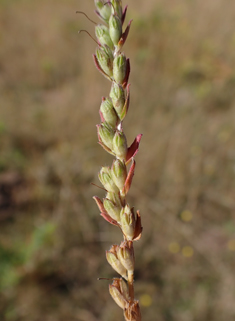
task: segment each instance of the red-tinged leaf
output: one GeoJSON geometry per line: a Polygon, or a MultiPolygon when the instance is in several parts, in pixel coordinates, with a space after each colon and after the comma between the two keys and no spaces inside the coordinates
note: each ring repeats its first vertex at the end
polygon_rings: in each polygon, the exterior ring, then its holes
{"type": "Polygon", "coordinates": [[[103,70],[99,64],[98,60],[95,54],[93,54],[93,57],[96,68],[109,80],[112,81],[112,80],[103,70]]]}
{"type": "Polygon", "coordinates": [[[122,17],[121,22],[122,20],[122,26],[125,20],[127,10],[128,6],[126,5],[123,11],[122,17]]]}
{"type": "Polygon", "coordinates": [[[120,117],[122,121],[125,117],[128,111],[130,102],[130,84],[127,85],[127,90],[125,103],[120,116],[120,117]]]}
{"type": "Polygon", "coordinates": [[[127,58],[126,63],[126,74],[122,84],[123,88],[125,89],[128,83],[130,72],[130,62],[129,58],[127,58]]]}
{"type": "Polygon", "coordinates": [[[137,216],[135,228],[135,232],[133,240],[137,241],[138,240],[141,238],[143,227],[141,225],[141,218],[140,213],[137,209],[137,216]]]}
{"type": "Polygon", "coordinates": [[[126,164],[128,164],[130,162],[131,158],[135,156],[137,154],[139,147],[140,142],[142,135],[143,134],[141,134],[137,135],[137,136],[132,144],[128,149],[126,159],[126,164]]]}
{"type": "Polygon", "coordinates": [[[101,213],[100,215],[108,222],[113,225],[118,226],[120,225],[106,213],[101,213]]]}
{"type": "Polygon", "coordinates": [[[131,186],[132,181],[134,174],[135,166],[136,164],[134,159],[132,157],[132,164],[129,170],[125,183],[123,190],[123,191],[125,194],[125,196],[128,192],[131,186]]]}
{"type": "Polygon", "coordinates": [[[98,196],[94,196],[93,198],[95,201],[100,211],[100,212],[105,213],[108,215],[103,205],[103,203],[99,197],[98,196]]]}
{"type": "Polygon", "coordinates": [[[107,221],[112,224],[118,226],[120,225],[113,219],[109,216],[103,205],[103,203],[99,197],[95,196],[93,198],[95,201],[101,213],[100,215],[107,221]]]}
{"type": "Polygon", "coordinates": [[[118,43],[118,46],[119,50],[122,48],[125,43],[128,36],[131,24],[133,20],[130,20],[125,30],[120,39],[118,43]]]}

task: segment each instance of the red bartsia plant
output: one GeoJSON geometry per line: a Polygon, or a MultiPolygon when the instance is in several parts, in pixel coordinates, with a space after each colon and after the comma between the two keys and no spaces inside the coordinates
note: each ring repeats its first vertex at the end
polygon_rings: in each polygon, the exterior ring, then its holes
{"type": "Polygon", "coordinates": [[[126,197],[132,183],[136,165],[134,158],[138,150],[142,134],[137,135],[132,144],[128,148],[127,139],[124,133],[122,124],[128,112],[130,101],[130,86],[128,82],[130,71],[130,61],[121,50],[127,39],[132,20],[129,22],[125,30],[123,29],[127,8],[122,9],[122,0],[95,0],[96,13],[104,24],[100,24],[96,25],[95,30],[98,46],[96,52],[93,56],[96,67],[111,83],[111,89],[108,97],[103,97],[101,103],[99,111],[101,123],[97,125],[98,141],[101,146],[109,153],[113,155],[114,159],[111,167],[107,166],[102,167],[98,175],[100,181],[106,191],[106,196],[102,200],[95,195],[94,198],[100,211],[101,216],[110,223],[120,228],[123,234],[123,240],[120,245],[113,245],[106,253],[106,258],[111,267],[122,277],[113,279],[113,283],[109,287],[110,293],[116,303],[123,309],[124,315],[126,321],[141,321],[141,315],[138,301],[134,297],[134,271],[135,263],[133,242],[140,239],[142,231],[140,211],[136,211],[127,202],[126,197]]]}

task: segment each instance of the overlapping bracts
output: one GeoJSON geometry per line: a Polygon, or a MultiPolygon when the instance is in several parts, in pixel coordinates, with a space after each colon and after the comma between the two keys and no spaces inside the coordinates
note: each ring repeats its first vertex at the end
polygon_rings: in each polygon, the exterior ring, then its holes
{"type": "Polygon", "coordinates": [[[127,7],[123,9],[121,0],[95,0],[96,13],[104,24],[100,24],[96,25],[95,32],[98,45],[96,52],[93,56],[95,64],[98,70],[112,83],[109,97],[103,97],[99,111],[101,123],[97,125],[98,142],[108,153],[112,154],[115,158],[111,167],[107,166],[101,168],[98,176],[101,183],[106,191],[106,194],[102,201],[98,196],[94,197],[102,217],[110,223],[120,228],[122,232],[124,240],[120,245],[112,245],[111,249],[105,253],[107,260],[112,267],[122,278],[115,278],[109,288],[110,293],[114,300],[124,310],[124,316],[126,321],[141,321],[141,316],[138,302],[134,297],[134,264],[135,266],[133,241],[140,239],[142,231],[140,211],[136,211],[126,202],[126,196],[130,188],[134,174],[136,165],[134,158],[139,149],[139,145],[142,135],[137,135],[132,144],[128,147],[127,139],[124,133],[122,124],[128,112],[130,101],[130,86],[128,83],[130,72],[130,61],[121,51],[128,35],[132,21],[131,20],[123,32],[123,26],[126,15],[127,7]]]}

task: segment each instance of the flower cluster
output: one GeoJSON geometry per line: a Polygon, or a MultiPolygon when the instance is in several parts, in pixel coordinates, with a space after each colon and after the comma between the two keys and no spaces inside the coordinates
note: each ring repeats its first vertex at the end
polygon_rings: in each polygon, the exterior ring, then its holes
{"type": "Polygon", "coordinates": [[[142,230],[140,213],[128,204],[126,200],[126,196],[131,186],[136,164],[134,158],[138,150],[142,134],[139,134],[132,143],[128,148],[127,140],[123,130],[122,123],[128,111],[130,100],[130,86],[128,82],[130,71],[130,61],[121,50],[127,38],[131,24],[131,20],[123,32],[123,26],[126,16],[127,6],[123,9],[121,0],[95,0],[96,13],[104,24],[100,24],[96,25],[95,32],[98,44],[97,53],[93,55],[95,64],[99,71],[112,83],[109,97],[103,97],[101,103],[99,111],[101,123],[97,125],[98,140],[100,145],[109,153],[115,157],[111,167],[108,166],[102,167],[98,175],[100,181],[107,193],[103,200],[96,196],[94,196],[102,217],[110,223],[120,228],[123,234],[124,240],[120,245],[113,245],[110,250],[106,252],[106,257],[108,262],[112,267],[121,277],[113,279],[113,283],[109,287],[110,294],[118,305],[124,310],[124,316],[126,321],[141,321],[141,316],[138,302],[134,297],[134,264],[135,266],[133,241],[140,239],[142,230]]]}

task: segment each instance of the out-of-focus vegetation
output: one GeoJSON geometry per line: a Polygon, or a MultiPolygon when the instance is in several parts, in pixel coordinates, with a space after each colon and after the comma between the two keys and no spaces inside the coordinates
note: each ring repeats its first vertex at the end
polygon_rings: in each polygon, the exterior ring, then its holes
{"type": "MultiPolygon", "coordinates": [[[[122,313],[109,296],[108,281],[96,281],[97,277],[114,277],[113,271],[106,262],[104,251],[120,239],[120,233],[101,218],[92,199],[92,195],[103,193],[89,183],[99,183],[96,176],[100,166],[110,164],[110,159],[97,144],[95,124],[99,122],[98,110],[102,96],[108,95],[109,85],[93,66],[91,54],[95,51],[95,43],[84,34],[76,34],[80,28],[94,33],[94,27],[84,16],[75,14],[75,10],[82,10],[95,20],[93,1],[57,0],[26,1],[0,0],[0,9],[0,321],[121,321],[122,313]]],[[[143,134],[133,186],[129,199],[142,213],[144,230],[143,236],[136,249],[136,294],[140,301],[144,321],[233,321],[235,317],[235,198],[235,1],[224,4],[224,0],[165,1],[155,0],[129,0],[128,18],[135,18],[124,50],[131,60],[131,102],[130,111],[124,125],[130,143],[139,132],[143,134]]]]}

